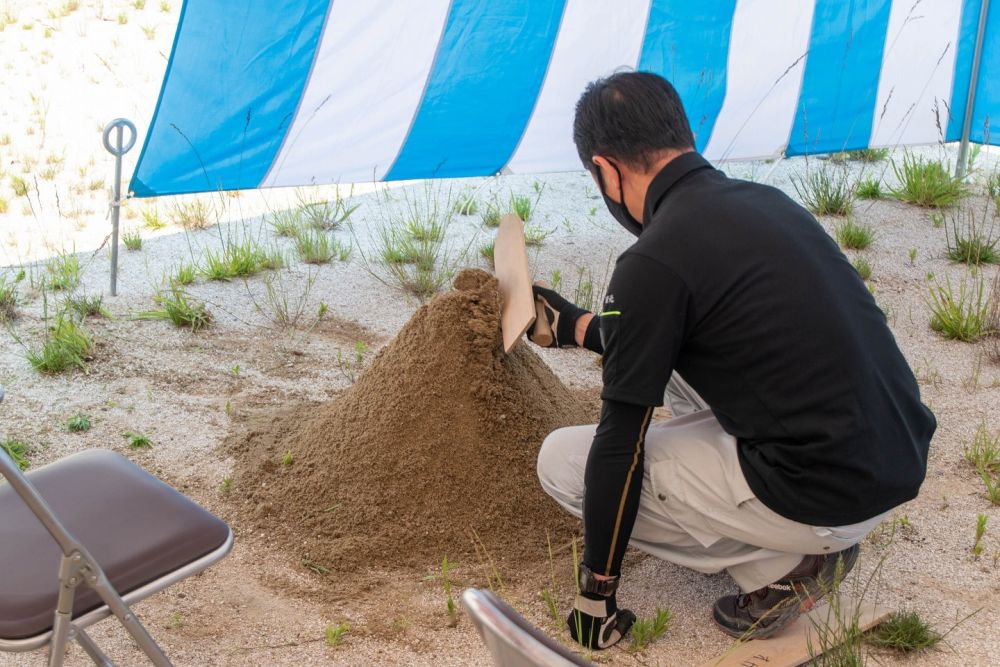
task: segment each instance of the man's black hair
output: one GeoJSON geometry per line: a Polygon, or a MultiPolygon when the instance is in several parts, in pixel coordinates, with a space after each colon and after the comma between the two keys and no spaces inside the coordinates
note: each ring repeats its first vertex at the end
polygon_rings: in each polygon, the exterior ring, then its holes
{"type": "Polygon", "coordinates": [[[650,72],[618,72],[590,83],[577,103],[574,124],[574,140],[580,157],[587,169],[593,170],[592,156],[599,155],[614,158],[632,166],[648,170],[658,155],[667,149],[686,149],[694,147],[694,139],[679,95],[672,85],[661,76],[650,72]]]}

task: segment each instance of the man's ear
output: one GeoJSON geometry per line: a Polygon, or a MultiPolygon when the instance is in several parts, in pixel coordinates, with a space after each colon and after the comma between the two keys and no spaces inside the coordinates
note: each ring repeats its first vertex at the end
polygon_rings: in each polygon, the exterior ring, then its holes
{"type": "Polygon", "coordinates": [[[591,160],[599,172],[604,185],[604,193],[616,202],[620,199],[621,185],[618,171],[605,157],[594,155],[591,160]]]}

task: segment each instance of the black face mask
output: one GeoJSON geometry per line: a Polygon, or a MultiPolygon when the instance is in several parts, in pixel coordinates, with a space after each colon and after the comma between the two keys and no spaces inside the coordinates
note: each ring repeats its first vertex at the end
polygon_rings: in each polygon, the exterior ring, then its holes
{"type": "Polygon", "coordinates": [[[609,198],[603,181],[601,169],[595,165],[597,178],[602,196],[611,215],[628,231],[637,237],[641,234],[643,227],[640,221],[635,219],[624,204],[623,183],[622,175],[618,167],[612,163],[619,177],[620,191],[620,202],[616,202],[609,198]]]}

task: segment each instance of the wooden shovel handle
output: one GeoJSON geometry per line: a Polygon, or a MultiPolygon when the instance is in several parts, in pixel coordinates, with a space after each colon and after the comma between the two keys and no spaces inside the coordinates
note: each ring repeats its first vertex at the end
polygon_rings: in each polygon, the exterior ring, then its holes
{"type": "Polygon", "coordinates": [[[554,336],[545,311],[545,307],[540,299],[536,299],[535,304],[536,316],[534,324],[533,341],[541,347],[549,347],[553,342],[554,336]]]}

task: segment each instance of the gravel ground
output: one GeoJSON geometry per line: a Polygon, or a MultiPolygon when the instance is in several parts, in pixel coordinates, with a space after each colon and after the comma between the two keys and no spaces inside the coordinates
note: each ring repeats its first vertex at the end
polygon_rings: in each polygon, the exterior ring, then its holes
{"type": "MultiPolygon", "coordinates": [[[[355,187],[353,201],[361,206],[334,237],[355,247],[350,260],[314,267],[295,262],[271,284],[302,307],[302,327],[283,331],[270,321],[264,276],[224,283],[199,280],[189,289],[217,318],[213,328],[196,334],[130,316],[152,307],[151,297],[180,261],[196,261],[231,237],[248,235],[291,251],[289,240],[275,238],[261,216],[294,203],[296,192],[271,191],[207,197],[223,224],[187,233],[173,225],[154,232],[141,227],[143,210],[167,215],[177,201],[129,202],[122,224],[143,234],[142,250],[120,253],[119,296],[103,300],[116,319],[88,321],[99,346],[88,372],[49,377],[33,372],[13,336],[0,339],[0,376],[8,391],[0,434],[29,442],[34,466],[87,447],[119,450],[227,520],[234,514],[220,487],[232,466],[217,444],[252,410],[285,402],[328,399],[351,382],[336,360],[364,341],[366,361],[405,324],[419,302],[386,283],[371,258],[381,228],[390,228],[410,206],[473,192],[481,203],[542,190],[531,222],[549,235],[530,257],[536,277],[562,276],[562,290],[571,295],[590,280],[597,298],[613,260],[631,241],[609,217],[589,176],[579,173],[355,187]],[[95,426],[85,434],[68,434],[63,423],[76,412],[91,415],[95,426]],[[149,451],[129,451],[122,432],[142,431],[154,441],[149,451]],[[329,309],[323,321],[312,323],[321,303],[329,309]]],[[[873,657],[881,664],[988,665],[1000,654],[999,516],[961,452],[981,420],[1000,429],[1000,368],[982,357],[982,346],[944,340],[930,330],[925,297],[928,274],[961,282],[966,270],[944,259],[945,230],[933,226],[929,211],[893,201],[858,202],[853,219],[873,225],[877,239],[863,254],[872,263],[874,292],[940,423],[921,496],[895,512],[903,520],[892,541],[866,541],[858,579],[863,583],[879,562],[878,601],[894,609],[914,609],[943,631],[974,612],[948,635],[949,647],[906,658],[880,653],[873,657]],[[970,556],[977,513],[990,517],[981,560],[970,556]]],[[[0,244],[8,270],[37,278],[41,262],[61,250],[80,253],[83,293],[106,294],[109,277],[105,191],[110,162],[99,146],[99,128],[113,116],[130,115],[142,125],[151,113],[180,3],[163,13],[155,2],[140,10],[123,2],[88,3],[66,18],[50,19],[41,4],[10,3],[20,22],[0,33],[0,52],[11,102],[0,109],[0,163],[9,175],[30,171],[31,201],[13,195],[8,177],[0,185],[0,196],[10,200],[0,244]],[[53,181],[40,177],[50,154],[65,156],[53,181]]],[[[488,659],[467,618],[460,615],[457,628],[445,627],[444,597],[432,562],[425,573],[381,573],[378,563],[337,603],[322,602],[318,590],[331,585],[272,544],[268,536],[238,526],[234,553],[209,571],[139,605],[138,612],[178,665],[483,665],[488,659]],[[332,649],[322,640],[325,627],[346,620],[351,626],[342,645],[332,649]]],[[[638,656],[620,649],[590,657],[609,664],[696,665],[730,645],[708,620],[709,604],[734,586],[725,575],[704,576],[634,553],[630,555],[619,600],[644,617],[665,606],[675,615],[667,635],[638,656]]],[[[507,599],[554,636],[566,638],[538,597],[550,583],[546,553],[527,571],[508,571],[496,553],[507,599]]],[[[492,238],[476,216],[458,216],[449,227],[445,244],[456,264],[486,265],[477,249],[492,238]]],[[[600,371],[589,353],[542,350],[543,358],[569,387],[596,394],[600,371]]],[[[792,179],[820,166],[821,160],[726,165],[734,176],[766,181],[794,195],[792,179]]],[[[45,299],[24,283],[26,302],[11,330],[29,347],[44,333],[45,299]]],[[[94,629],[94,637],[121,664],[142,662],[126,636],[107,621],[94,629]]],[[[565,608],[571,597],[571,555],[564,547],[555,554],[557,596],[565,608]]],[[[456,588],[486,585],[479,563],[461,563],[454,574],[456,588]]],[[[889,161],[847,168],[894,179],[889,161]]],[[[38,654],[0,657],[0,667],[43,663],[38,654]]],[[[984,151],[978,158],[979,178],[996,169],[996,151],[984,151]]],[[[954,159],[954,147],[920,149],[922,155],[954,159]]],[[[333,196],[335,188],[315,188],[302,195],[317,199],[333,196]]],[[[74,648],[68,664],[87,664],[74,648]]],[[[831,233],[839,219],[822,219],[831,233]]],[[[977,194],[966,205],[986,206],[977,194]]]]}

